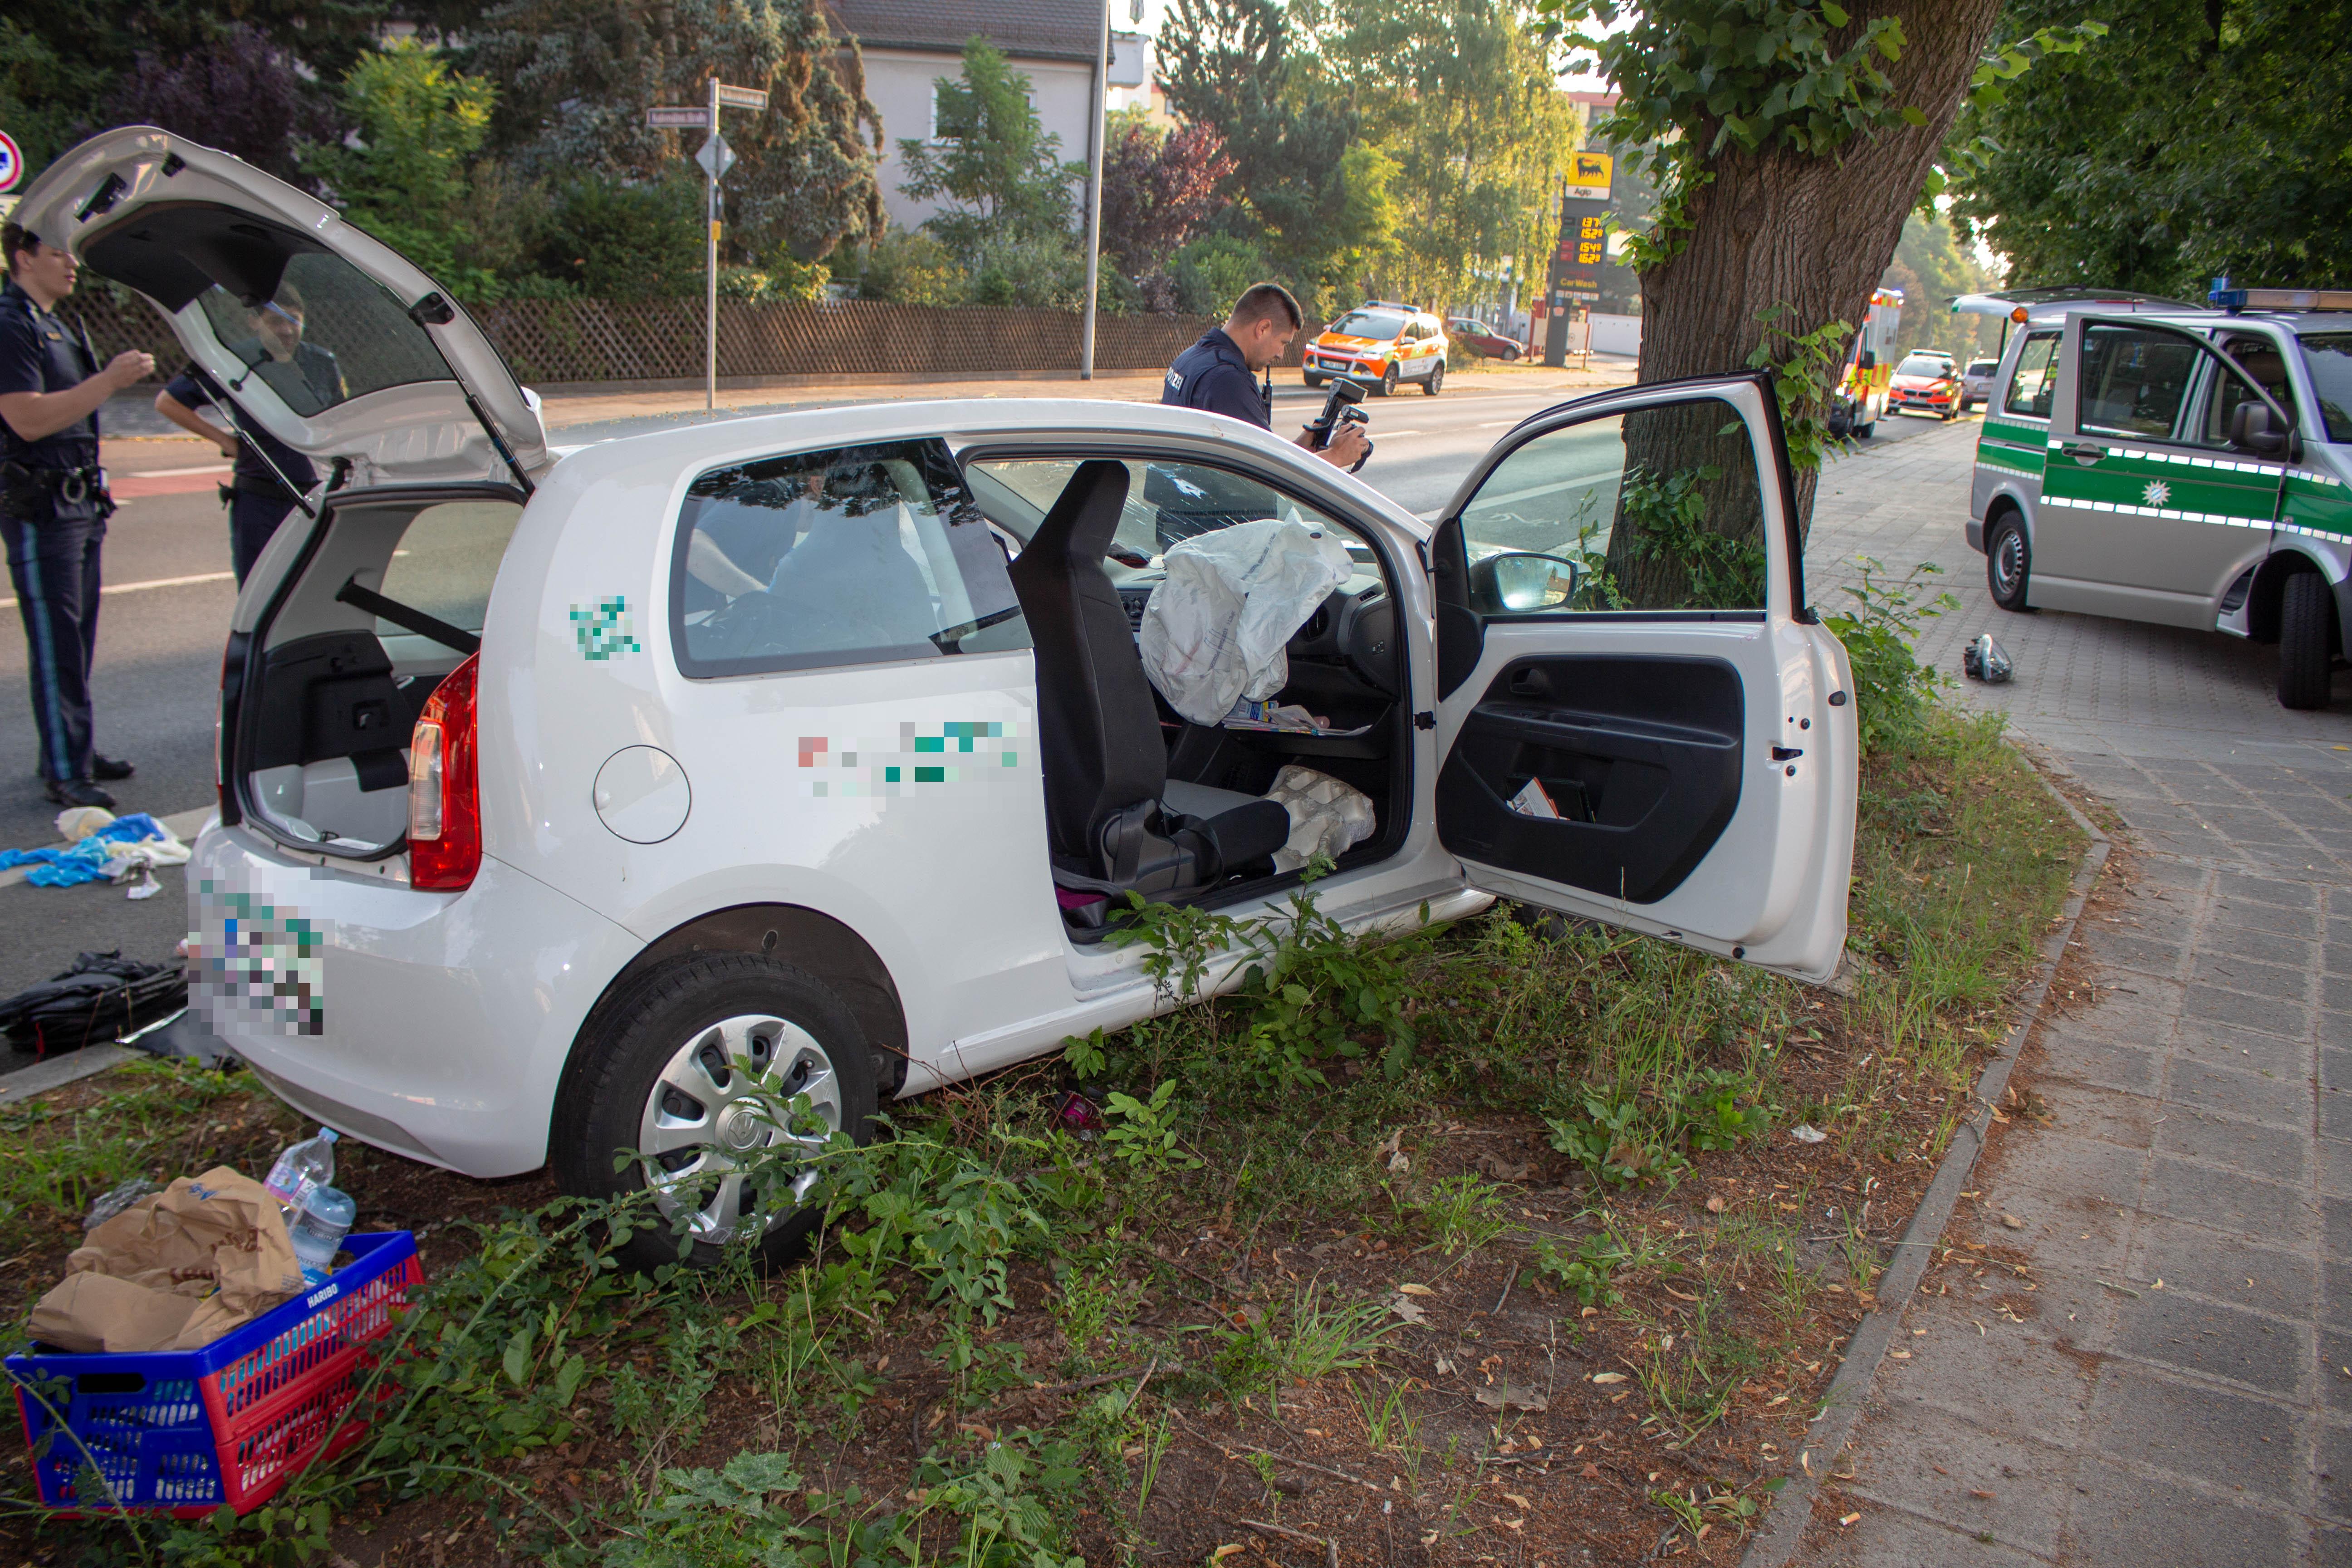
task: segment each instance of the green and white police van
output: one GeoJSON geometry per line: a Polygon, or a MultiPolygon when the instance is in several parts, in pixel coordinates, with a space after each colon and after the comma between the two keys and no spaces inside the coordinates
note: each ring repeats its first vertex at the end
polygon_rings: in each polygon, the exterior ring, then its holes
{"type": "Polygon", "coordinates": [[[2292,709],[2325,708],[2352,611],[2352,291],[2230,289],[2222,281],[2207,310],[2137,296],[2059,289],[1966,298],[1955,310],[1996,310],[2014,322],[1979,435],[1967,542],[1986,555],[1990,594],[2003,609],[2077,611],[2229,634],[2279,647],[2278,700],[2292,709]]]}

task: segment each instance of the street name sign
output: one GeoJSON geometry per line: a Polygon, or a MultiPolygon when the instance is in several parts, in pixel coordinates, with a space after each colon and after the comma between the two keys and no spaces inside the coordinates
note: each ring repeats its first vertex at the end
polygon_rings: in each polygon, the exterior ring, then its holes
{"type": "Polygon", "coordinates": [[[688,107],[651,107],[646,110],[646,124],[655,128],[709,128],[710,121],[708,109],[700,106],[688,107]]]}

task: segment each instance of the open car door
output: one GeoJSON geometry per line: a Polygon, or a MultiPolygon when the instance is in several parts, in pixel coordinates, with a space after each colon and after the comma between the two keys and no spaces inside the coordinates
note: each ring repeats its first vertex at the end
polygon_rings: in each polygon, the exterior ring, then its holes
{"type": "Polygon", "coordinates": [[[149,125],[109,130],[66,153],[28,186],[13,217],[45,242],[70,250],[86,268],[142,293],[165,313],[186,353],[229,395],[242,416],[316,461],[346,456],[360,466],[352,483],[491,480],[528,489],[551,460],[540,414],[488,338],[432,278],[326,205],[233,156],[149,125]]]}
{"type": "Polygon", "coordinates": [[[1818,983],[1835,973],[1843,947],[1858,782],[1857,730],[1845,650],[1803,604],[1793,484],[1774,394],[1760,375],[1657,384],[1586,398],[1535,416],[1510,432],[1464,484],[1432,541],[1439,616],[1437,833],[1475,886],[1529,903],[1657,935],[1818,983]]]}

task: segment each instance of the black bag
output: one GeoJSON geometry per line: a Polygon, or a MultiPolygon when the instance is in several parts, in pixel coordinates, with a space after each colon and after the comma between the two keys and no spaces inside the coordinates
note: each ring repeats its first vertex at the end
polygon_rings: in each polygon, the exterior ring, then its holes
{"type": "Polygon", "coordinates": [[[79,953],[71,970],[0,1002],[0,1026],[13,1049],[44,1057],[117,1040],[124,1034],[156,1022],[186,1005],[187,981],[182,967],[126,960],[116,951],[79,953]]]}

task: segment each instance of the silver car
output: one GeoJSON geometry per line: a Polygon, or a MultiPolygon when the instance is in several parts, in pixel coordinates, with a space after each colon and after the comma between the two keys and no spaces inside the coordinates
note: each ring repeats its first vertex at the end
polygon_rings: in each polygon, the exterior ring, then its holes
{"type": "Polygon", "coordinates": [[[1960,412],[1965,414],[1977,405],[1989,404],[2000,362],[1997,357],[1970,361],[1963,374],[1960,412]]]}

